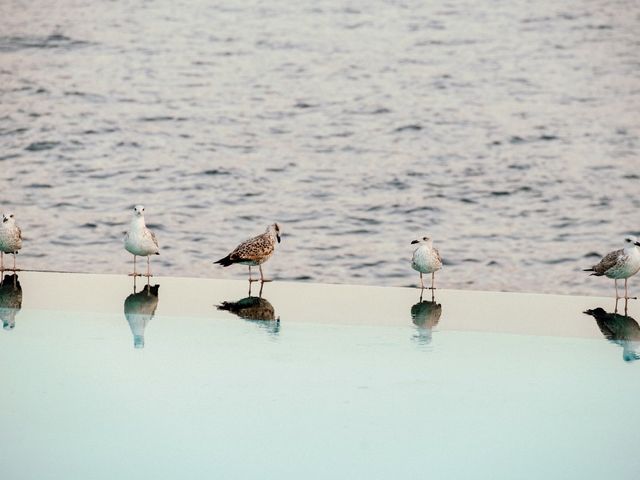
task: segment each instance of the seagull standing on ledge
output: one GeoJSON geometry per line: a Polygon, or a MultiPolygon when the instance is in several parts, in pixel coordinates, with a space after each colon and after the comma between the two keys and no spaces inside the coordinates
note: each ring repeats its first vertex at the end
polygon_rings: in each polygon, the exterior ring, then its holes
{"type": "Polygon", "coordinates": [[[134,214],[129,229],[124,238],[124,245],[126,250],[134,255],[133,272],[130,276],[144,276],[136,272],[136,256],[147,256],[147,277],[151,277],[150,270],[150,255],[159,255],[159,247],[156,237],[153,232],[149,230],[146,226],[144,218],[144,206],[137,204],[134,208],[134,214]]]}
{"type": "Polygon", "coordinates": [[[251,278],[251,266],[259,266],[260,272],[260,281],[265,282],[272,281],[264,279],[263,273],[261,265],[269,259],[275,251],[276,243],[280,243],[281,239],[280,232],[280,226],[276,223],[268,226],[264,233],[245,241],[236,247],[230,254],[214,263],[219,264],[226,267],[236,263],[249,266],[249,282],[258,281],[251,278]]]}
{"type": "Polygon", "coordinates": [[[13,213],[2,213],[2,222],[0,225],[0,271],[4,270],[3,260],[4,253],[13,254],[13,271],[16,272],[16,255],[22,247],[21,229],[15,224],[15,218],[13,213]]]}
{"type": "Polygon", "coordinates": [[[431,278],[432,280],[430,289],[435,290],[434,282],[435,272],[441,269],[442,265],[442,261],[439,252],[433,245],[431,237],[424,237],[420,239],[412,241],[411,244],[418,244],[419,246],[414,250],[411,264],[412,268],[420,273],[421,289],[425,288],[423,281],[423,274],[431,274],[431,278]]]}
{"type": "Polygon", "coordinates": [[[640,243],[635,236],[627,236],[624,240],[624,248],[609,253],[597,264],[583,271],[594,272],[590,275],[601,276],[605,276],[615,280],[616,300],[620,298],[618,294],[617,279],[625,279],[625,293],[624,298],[629,300],[627,289],[627,284],[628,278],[636,274],[640,269],[640,243]]]}

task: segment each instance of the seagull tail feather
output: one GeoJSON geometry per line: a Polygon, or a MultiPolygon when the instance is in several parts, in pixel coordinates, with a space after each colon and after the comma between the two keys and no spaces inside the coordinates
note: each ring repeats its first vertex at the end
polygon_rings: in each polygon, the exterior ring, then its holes
{"type": "Polygon", "coordinates": [[[583,271],[588,272],[594,272],[589,275],[591,276],[603,276],[603,273],[597,272],[594,267],[590,267],[592,268],[583,269],[583,271]]]}
{"type": "Polygon", "coordinates": [[[230,255],[227,255],[227,256],[219,260],[214,262],[215,264],[219,264],[225,267],[229,266],[233,264],[233,262],[230,258],[230,255]]]}

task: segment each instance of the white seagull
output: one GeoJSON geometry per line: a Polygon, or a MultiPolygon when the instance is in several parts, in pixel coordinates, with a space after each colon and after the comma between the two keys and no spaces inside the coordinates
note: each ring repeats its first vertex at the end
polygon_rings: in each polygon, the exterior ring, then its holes
{"type": "Polygon", "coordinates": [[[0,225],[0,271],[4,271],[3,256],[5,253],[9,254],[13,254],[13,271],[16,272],[16,255],[22,247],[21,229],[15,224],[15,217],[13,213],[2,213],[2,222],[0,225]]]}
{"type": "Polygon", "coordinates": [[[159,249],[158,242],[154,233],[147,228],[144,219],[144,206],[137,204],[134,208],[134,214],[129,229],[124,238],[124,245],[126,250],[134,255],[133,273],[129,274],[131,276],[144,276],[136,272],[136,256],[147,256],[147,277],[151,277],[150,270],[150,255],[159,255],[159,249]]]}
{"type": "Polygon", "coordinates": [[[625,279],[625,293],[624,298],[628,300],[627,284],[628,278],[634,275],[640,271],[640,243],[635,236],[627,236],[624,240],[624,248],[611,252],[604,256],[599,263],[583,271],[594,272],[590,275],[601,276],[605,276],[615,280],[616,300],[620,298],[618,294],[617,279],[625,279]]]}
{"type": "Polygon", "coordinates": [[[434,282],[435,272],[441,269],[442,265],[442,261],[439,252],[433,245],[431,238],[425,236],[420,239],[414,240],[410,243],[420,245],[414,250],[411,264],[412,268],[420,273],[421,288],[425,288],[423,281],[423,274],[431,274],[431,278],[432,280],[430,289],[435,290],[434,282]]]}

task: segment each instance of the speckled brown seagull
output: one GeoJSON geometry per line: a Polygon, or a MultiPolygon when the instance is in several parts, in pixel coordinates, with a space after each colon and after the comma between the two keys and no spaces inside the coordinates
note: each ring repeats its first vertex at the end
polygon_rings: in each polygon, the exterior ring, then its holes
{"type": "Polygon", "coordinates": [[[249,267],[249,282],[258,281],[251,278],[251,266],[259,266],[260,272],[260,282],[266,282],[271,281],[264,278],[261,265],[269,259],[273,254],[275,250],[276,242],[280,244],[281,238],[280,234],[281,230],[279,224],[275,223],[268,226],[264,233],[245,241],[236,247],[230,254],[214,263],[219,264],[225,267],[238,263],[249,267]]]}
{"type": "Polygon", "coordinates": [[[629,277],[633,276],[640,271],[640,243],[635,236],[628,236],[623,240],[625,241],[624,248],[611,252],[604,256],[599,263],[583,271],[594,272],[590,275],[601,276],[605,276],[615,280],[616,300],[620,298],[618,294],[617,279],[625,279],[625,293],[624,298],[628,300],[627,282],[629,277]]]}

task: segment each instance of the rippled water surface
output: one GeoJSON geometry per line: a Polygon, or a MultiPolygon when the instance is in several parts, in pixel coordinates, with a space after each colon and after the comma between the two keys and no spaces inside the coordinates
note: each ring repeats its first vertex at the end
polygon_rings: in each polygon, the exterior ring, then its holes
{"type": "Polygon", "coordinates": [[[266,267],[275,278],[397,285],[407,285],[418,279],[409,266],[411,239],[430,232],[446,260],[439,284],[448,287],[594,293],[610,292],[610,281],[585,277],[579,270],[619,244],[624,233],[640,234],[640,163],[638,159],[640,90],[640,10],[636,1],[539,1],[534,7],[523,1],[350,2],[214,2],[206,1],[92,2],[88,1],[20,2],[9,0],[0,4],[0,179],[0,208],[14,211],[24,231],[23,268],[124,273],[130,260],[120,243],[134,203],[146,204],[148,223],[157,231],[163,254],[153,261],[156,273],[191,276],[245,276],[245,269],[221,270],[209,262],[276,219],[286,231],[280,251],[266,267]]]}

